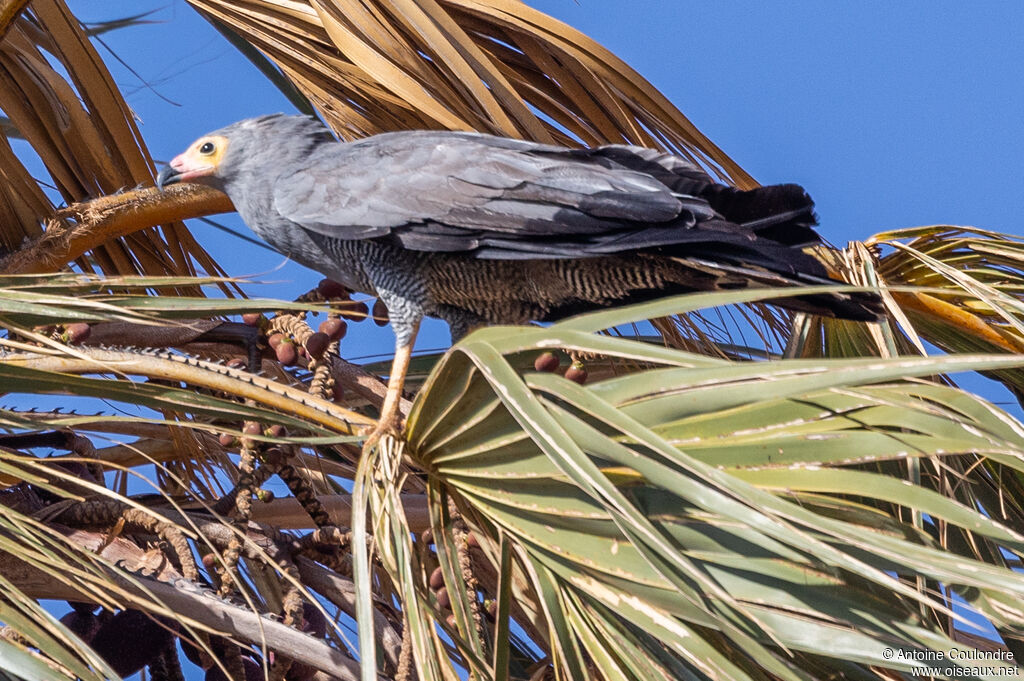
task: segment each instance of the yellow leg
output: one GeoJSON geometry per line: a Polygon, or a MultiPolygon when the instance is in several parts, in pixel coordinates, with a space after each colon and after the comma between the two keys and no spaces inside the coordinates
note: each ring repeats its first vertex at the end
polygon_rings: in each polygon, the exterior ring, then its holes
{"type": "Polygon", "coordinates": [[[401,424],[401,416],[399,410],[404,386],[412,355],[413,339],[407,345],[397,347],[393,361],[384,401],[381,408],[380,417],[376,426],[368,436],[363,446],[363,451],[367,452],[373,448],[384,434],[388,433],[396,435],[400,432],[401,424]]]}

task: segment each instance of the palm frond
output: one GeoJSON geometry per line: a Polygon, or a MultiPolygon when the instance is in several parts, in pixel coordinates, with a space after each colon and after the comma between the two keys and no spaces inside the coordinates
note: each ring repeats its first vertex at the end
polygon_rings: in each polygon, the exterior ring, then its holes
{"type": "MultiPolygon", "coordinates": [[[[989,352],[1024,353],[1024,242],[1017,236],[968,227],[928,226],[880,233],[863,242],[855,242],[842,251],[818,253],[850,282],[880,287],[889,316],[884,325],[859,325],[833,320],[809,321],[793,351],[804,357],[928,354],[927,344],[950,353],[989,352]]],[[[1024,393],[1024,373],[1017,369],[1005,369],[985,373],[1003,383],[1020,398],[1024,393]]]]}
{"type": "MultiPolygon", "coordinates": [[[[155,632],[139,633],[140,643],[163,640],[161,630],[219,647],[211,661],[223,656],[223,635],[288,654],[289,659],[346,678],[353,666],[336,647],[296,632],[295,608],[318,602],[303,581],[303,573],[323,589],[326,567],[294,565],[302,551],[276,528],[309,528],[312,502],[344,524],[348,507],[333,476],[351,476],[355,454],[348,445],[354,431],[373,419],[331,399],[332,354],[290,370],[267,358],[259,376],[217,358],[253,356],[240,340],[203,340],[205,334],[231,324],[197,317],[253,311],[246,300],[149,296],[145,292],[193,290],[226,283],[220,278],[60,276],[6,276],[0,321],[7,330],[0,370],[0,390],[17,398],[20,409],[0,408],[0,448],[0,529],[5,595],[0,601],[6,624],[19,633],[28,657],[8,668],[23,671],[36,661],[57,671],[37,678],[108,678],[132,672],[131,659],[100,645],[98,654],[86,645],[94,632],[79,641],[49,615],[39,616],[37,598],[60,598],[98,604],[74,616],[115,634],[121,618],[154,622],[155,632]],[[293,510],[276,503],[275,527],[268,536],[257,529],[249,536],[219,517],[236,513],[236,503],[275,471],[308,503],[293,510]],[[234,550],[241,560],[237,577],[253,611],[169,585],[178,579],[209,586],[219,583],[215,566],[234,550]],[[88,335],[71,337],[50,329],[75,321],[103,337],[104,325],[120,327],[115,342],[135,337],[160,345],[175,337],[179,348],[160,350],[90,345],[88,335]],[[276,452],[287,459],[263,466],[260,482],[245,487],[229,454],[238,451],[276,452]],[[47,403],[47,395],[67,396],[122,413],[25,410],[25,403],[47,403]],[[257,613],[284,609],[290,625],[263,623],[257,613]],[[44,460],[34,451],[46,446],[73,450],[44,460]],[[193,552],[211,556],[208,574],[196,561],[193,552]],[[190,349],[215,354],[210,360],[182,353],[190,349]],[[112,439],[110,448],[92,444],[97,437],[112,439]],[[258,423],[261,429],[254,433],[242,426],[258,423]]],[[[302,315],[318,305],[273,300],[255,306],[279,313],[265,322],[269,328],[282,323],[301,340],[312,333],[302,315]]],[[[328,536],[318,546],[338,548],[328,536]]],[[[319,308],[335,316],[338,311],[323,303],[319,308]]]]}
{"type": "Polygon", "coordinates": [[[620,59],[583,34],[517,0],[499,3],[479,0],[403,0],[399,2],[339,0],[234,2],[227,0],[189,0],[205,16],[227,26],[270,58],[324,115],[329,124],[346,138],[359,137],[397,129],[465,129],[566,144],[631,143],[676,151],[698,160],[725,180],[753,187],[752,179],[688,121],[662,94],[620,59]]]}
{"type": "MultiPolygon", "coordinates": [[[[272,385],[209,362],[127,350],[64,345],[25,326],[41,317],[81,312],[97,327],[128,317],[155,330],[197,310],[196,302],[129,293],[187,286],[178,279],[62,277],[6,277],[3,320],[19,332],[0,370],[2,389],[35,396],[56,391],[157,410],[136,415],[0,412],[0,421],[11,430],[71,429],[81,437],[105,433],[143,439],[41,462],[14,439],[0,471],[10,504],[28,494],[48,494],[41,508],[77,533],[73,552],[58,532],[44,550],[24,511],[6,504],[2,510],[13,564],[77,576],[56,592],[51,582],[11,582],[27,606],[45,594],[96,600],[165,617],[184,606],[193,639],[228,634],[260,644],[239,606],[198,600],[156,582],[130,586],[110,564],[88,557],[102,531],[132,508],[156,525],[122,525],[125,551],[141,532],[164,532],[211,556],[208,565],[189,567],[174,538],[158,553],[182,562],[181,573],[213,585],[237,531],[203,509],[234,509],[234,497],[219,490],[240,474],[226,454],[236,447],[292,451],[291,464],[322,496],[318,506],[343,528],[322,527],[302,541],[252,529],[246,533],[240,585],[256,611],[281,610],[276,579],[305,593],[312,588],[361,623],[360,641],[382,649],[385,674],[402,666],[400,630],[423,678],[454,678],[467,668],[486,678],[525,678],[549,666],[567,678],[699,678],[727,674],[739,679],[802,678],[834,672],[878,679],[877,669],[908,669],[908,663],[884,659],[884,647],[912,650],[966,649],[952,599],[962,598],[1011,642],[1020,635],[1024,582],[1012,567],[1024,550],[1024,512],[1007,482],[1024,471],[1024,426],[978,397],[921,378],[950,372],[1009,370],[1024,363],[1020,355],[749,361],[702,355],[604,333],[635,321],[785,295],[782,291],[703,294],[586,315],[546,328],[489,329],[476,333],[434,362],[408,421],[407,444],[392,441],[361,460],[347,448],[349,424],[371,422],[345,406],[322,405],[298,386],[272,385]],[[132,498],[99,483],[87,488],[109,499],[100,506],[84,497],[76,474],[53,467],[77,458],[134,477],[142,466],[159,464],[151,486],[173,496],[132,498]],[[581,353],[615,368],[583,386],[531,368],[538,351],[581,353]],[[326,548],[345,526],[356,527],[351,545],[362,547],[370,534],[377,553],[355,559],[354,582],[326,548]],[[235,629],[210,631],[224,607],[234,608],[235,629]],[[284,547],[316,540],[315,564],[284,547]],[[241,429],[242,421],[265,424],[259,434],[241,429]],[[912,463],[920,472],[918,485],[905,482],[912,463]],[[287,434],[265,430],[272,424],[287,425],[287,434]],[[447,589],[440,601],[434,571],[447,589]],[[185,370],[170,374],[163,361],[185,370]]],[[[249,514],[282,528],[310,528],[319,514],[299,494],[249,514]]],[[[356,673],[314,645],[292,655],[337,675],[356,673]]],[[[243,312],[248,302],[208,301],[210,313],[243,312]]],[[[270,649],[290,649],[284,630],[264,633],[270,649]]],[[[31,630],[41,651],[64,649],[31,630]]],[[[259,300],[256,306],[284,310],[297,305],[259,300]]]]}
{"type": "MultiPolygon", "coordinates": [[[[907,671],[911,664],[884,658],[884,649],[947,650],[960,645],[939,622],[954,623],[953,594],[965,599],[1006,636],[1021,636],[1018,617],[1024,610],[1024,582],[1002,556],[1024,550],[1019,511],[983,505],[971,494],[962,503],[948,495],[949,474],[987,461],[1018,474],[1023,467],[1024,427],[994,407],[957,389],[908,379],[965,370],[992,370],[1024,364],[1021,355],[849,360],[791,360],[735,363],[593,334],[602,328],[652,316],[750,298],[748,293],[702,295],[580,317],[544,330],[490,329],[474,333],[443,358],[420,393],[409,421],[407,456],[428,473],[436,515],[433,538],[441,565],[458,551],[457,525],[444,518],[450,496],[482,547],[480,572],[507,572],[499,558],[510,548],[527,611],[517,612],[521,626],[539,628],[544,650],[565,678],[674,678],[682,669],[693,678],[727,675],[733,678],[803,678],[828,667],[875,679],[874,667],[907,671]],[[556,375],[516,371],[517,358],[555,347],[623,356],[659,366],[581,387],[556,375]],[[903,469],[912,458],[935,468],[919,489],[907,485],[903,469]]],[[[385,529],[402,515],[394,501],[395,459],[378,453],[377,475],[362,482],[378,497],[371,526],[385,531],[394,579],[419,600],[406,614],[421,617],[420,631],[432,631],[439,614],[423,582],[429,567],[420,561],[409,571],[407,533],[385,529]]],[[[444,577],[463,643],[452,650],[429,640],[416,647],[420,668],[457,664],[491,674],[487,629],[471,618],[480,595],[464,587],[458,561],[450,559],[444,577]]]]}
{"type": "MultiPolygon", "coordinates": [[[[785,293],[749,291],[696,295],[586,315],[546,328],[488,329],[418,363],[416,386],[421,385],[404,434],[361,456],[352,444],[381,401],[380,368],[346,363],[337,346],[287,367],[266,347],[268,331],[283,329],[300,347],[311,334],[306,313],[343,314],[337,304],[203,298],[202,287],[237,283],[193,272],[219,272],[178,221],[231,208],[223,195],[189,188],[121,190],[152,181],[152,164],[126,106],[82,29],[59,0],[0,2],[0,107],[5,115],[0,155],[0,243],[9,253],[0,266],[0,388],[16,402],[0,411],[0,621],[0,673],[32,678],[109,678],[128,669],[76,638],[38,603],[48,597],[95,603],[88,617],[140,616],[158,641],[181,639],[200,665],[242,678],[244,664],[304,665],[340,679],[404,676],[411,665],[423,679],[677,679],[908,678],[916,663],[884,651],[1024,651],[1024,500],[1024,425],[992,404],[953,387],[952,373],[977,370],[1024,391],[1023,241],[1010,235],[942,226],[892,232],[821,256],[853,283],[882,290],[892,316],[878,326],[790,317],[757,306],[785,293]],[[542,350],[587,360],[591,378],[584,386],[532,366],[542,350]],[[209,334],[233,328],[222,316],[263,310],[278,313],[240,336],[209,334]],[[29,142],[54,183],[39,182],[10,148],[13,137],[29,142]],[[300,634],[326,613],[338,623],[357,622],[361,666],[339,627],[300,634]],[[102,275],[12,276],[18,272],[51,272],[70,263],[102,275]],[[964,608],[998,632],[999,641],[972,633],[964,608]],[[268,501],[264,482],[277,474],[290,497],[268,501]],[[72,322],[89,326],[92,341],[71,334],[72,322]]],[[[301,105],[307,100],[347,139],[401,128],[472,129],[573,145],[636,143],[681,153],[739,187],[755,183],[639,75],[592,40],[515,0],[189,0],[301,105]]],[[[178,660],[166,645],[149,667],[178,660]]]]}
{"type": "MultiPolygon", "coordinates": [[[[131,112],[81,26],[61,0],[43,0],[2,26],[8,29],[0,46],[0,105],[15,130],[30,144],[52,180],[52,188],[33,178],[4,139],[0,144],[5,179],[0,185],[0,202],[9,218],[0,225],[0,243],[7,252],[17,251],[27,241],[40,239],[45,224],[47,247],[68,241],[75,228],[74,221],[55,215],[53,202],[73,202],[113,194],[153,180],[153,166],[131,112]]],[[[170,217],[157,229],[142,229],[146,223],[118,232],[95,235],[80,248],[46,261],[44,267],[57,270],[73,259],[82,271],[100,271],[110,274],[194,274],[198,268],[217,275],[221,271],[189,233],[179,218],[170,217]]]]}

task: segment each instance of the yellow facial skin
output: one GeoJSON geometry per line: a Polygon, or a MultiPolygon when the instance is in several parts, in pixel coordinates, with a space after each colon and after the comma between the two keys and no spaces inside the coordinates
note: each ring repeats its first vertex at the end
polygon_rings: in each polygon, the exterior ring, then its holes
{"type": "Polygon", "coordinates": [[[213,174],[216,170],[223,158],[228,146],[229,140],[222,136],[207,136],[199,139],[190,146],[186,151],[172,159],[169,165],[175,172],[173,182],[181,182],[213,174]]]}

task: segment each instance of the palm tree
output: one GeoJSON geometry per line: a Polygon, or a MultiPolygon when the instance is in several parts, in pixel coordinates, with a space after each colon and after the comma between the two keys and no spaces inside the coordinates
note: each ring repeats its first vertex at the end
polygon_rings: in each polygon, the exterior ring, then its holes
{"type": "MultiPolygon", "coordinates": [[[[266,665],[272,678],[689,679],[904,678],[918,667],[1012,667],[1024,652],[1024,425],[947,378],[952,372],[983,371],[1020,395],[1024,387],[1024,242],[1008,235],[943,226],[887,233],[819,254],[837,275],[883,291],[890,319],[872,326],[789,315],[764,304],[780,291],[697,294],[581,316],[547,328],[482,329],[443,354],[417,357],[405,432],[362,457],[355,443],[382,400],[381,367],[352,365],[338,354],[341,325],[373,314],[327,284],[294,301],[244,299],[180,221],[230,209],[225,196],[197,188],[117,190],[153,181],[153,164],[129,111],[83,28],[60,1],[0,2],[0,103],[7,137],[22,137],[43,160],[66,206],[58,209],[5,141],[0,146],[0,237],[7,252],[0,267],[0,389],[21,397],[2,410],[0,511],[0,674],[22,679],[113,678],[147,667],[153,679],[181,678],[179,650],[213,678],[242,678],[266,665]],[[758,335],[758,347],[738,345],[707,311],[725,306],[758,335]],[[584,358],[589,376],[582,386],[549,369],[584,358]],[[291,495],[273,500],[260,489],[272,474],[287,482],[291,495]],[[74,608],[58,621],[45,599],[67,599],[74,608]],[[967,609],[994,632],[980,637],[965,624],[967,609]],[[53,408],[53,395],[69,396],[83,413],[53,408]],[[355,621],[358,646],[337,625],[355,621]],[[310,323],[326,314],[321,336],[310,323]]],[[[303,108],[313,107],[341,134],[350,138],[398,128],[472,129],[567,144],[640,143],[687,155],[724,180],[748,188],[754,181],[638,74],[590,39],[514,0],[189,0],[303,108]]]]}

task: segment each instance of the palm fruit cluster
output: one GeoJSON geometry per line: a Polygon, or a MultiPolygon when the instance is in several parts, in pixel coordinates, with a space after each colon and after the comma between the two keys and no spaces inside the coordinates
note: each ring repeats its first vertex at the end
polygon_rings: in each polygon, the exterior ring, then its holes
{"type": "MultiPolygon", "coordinates": [[[[548,373],[558,373],[561,367],[561,359],[556,353],[550,352],[544,352],[535,359],[534,368],[536,371],[548,373]]],[[[575,360],[570,363],[568,368],[563,372],[563,376],[567,379],[582,385],[586,383],[588,377],[588,373],[583,362],[579,360],[575,360]]]]}

